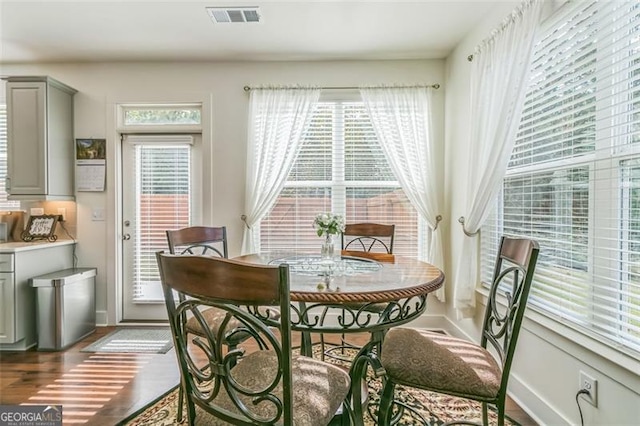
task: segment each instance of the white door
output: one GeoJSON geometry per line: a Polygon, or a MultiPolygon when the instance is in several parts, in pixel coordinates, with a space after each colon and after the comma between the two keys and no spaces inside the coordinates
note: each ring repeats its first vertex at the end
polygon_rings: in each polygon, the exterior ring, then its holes
{"type": "Polygon", "coordinates": [[[123,260],[122,319],[126,321],[147,320],[166,320],[167,316],[155,255],[158,250],[168,250],[165,231],[190,226],[193,209],[193,182],[192,151],[195,137],[188,135],[129,135],[123,138],[122,155],[122,187],[123,201],[122,246],[123,260]]]}

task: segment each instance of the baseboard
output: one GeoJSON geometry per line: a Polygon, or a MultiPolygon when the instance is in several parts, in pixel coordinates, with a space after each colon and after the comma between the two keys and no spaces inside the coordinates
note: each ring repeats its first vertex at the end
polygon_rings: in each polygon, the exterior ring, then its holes
{"type": "Polygon", "coordinates": [[[540,395],[534,392],[515,374],[511,373],[509,380],[508,396],[512,399],[539,425],[559,425],[564,424],[568,425],[573,424],[571,420],[564,417],[552,406],[547,403],[540,395]],[[535,413],[544,413],[543,419],[535,413]]]}
{"type": "Polygon", "coordinates": [[[452,324],[444,315],[424,314],[416,319],[404,325],[404,327],[410,328],[423,329],[441,330],[448,334],[452,334],[452,324]]]}
{"type": "Polygon", "coordinates": [[[96,311],[96,325],[99,326],[108,326],[108,319],[107,312],[105,311],[96,311]]]}

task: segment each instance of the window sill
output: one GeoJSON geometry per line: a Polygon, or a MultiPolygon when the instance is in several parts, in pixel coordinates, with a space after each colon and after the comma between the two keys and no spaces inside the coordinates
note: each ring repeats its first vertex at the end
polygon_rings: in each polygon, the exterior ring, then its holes
{"type": "MultiPolygon", "coordinates": [[[[576,351],[568,345],[577,345],[592,355],[594,359],[600,359],[597,369],[604,369],[599,366],[604,365],[608,362],[640,378],[640,360],[638,354],[626,349],[608,344],[588,335],[563,321],[550,317],[541,313],[534,308],[528,307],[522,327],[562,351],[572,356],[576,356],[576,351]]],[[[488,296],[488,290],[482,287],[476,290],[481,304],[485,308],[488,296]]],[[[506,307],[506,301],[505,297],[499,297],[497,301],[506,307]]],[[[586,358],[582,360],[588,364],[591,364],[586,358]]]]}

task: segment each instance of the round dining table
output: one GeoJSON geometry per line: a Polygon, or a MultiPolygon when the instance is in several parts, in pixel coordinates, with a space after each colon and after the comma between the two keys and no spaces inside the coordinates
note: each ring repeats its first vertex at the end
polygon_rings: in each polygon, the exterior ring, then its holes
{"type": "Polygon", "coordinates": [[[371,333],[371,341],[362,350],[369,351],[381,342],[385,331],[392,327],[408,323],[421,315],[425,309],[428,294],[440,288],[445,280],[443,272],[431,264],[414,259],[395,255],[389,261],[381,262],[364,257],[344,256],[325,258],[317,254],[285,252],[272,252],[240,256],[234,259],[252,263],[272,265],[288,264],[290,275],[290,295],[292,310],[292,330],[302,332],[301,354],[312,356],[312,347],[310,333],[371,333]]]}

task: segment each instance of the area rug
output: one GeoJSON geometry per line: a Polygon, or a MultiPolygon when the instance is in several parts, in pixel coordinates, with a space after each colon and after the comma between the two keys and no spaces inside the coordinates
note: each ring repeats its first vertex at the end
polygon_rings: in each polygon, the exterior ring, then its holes
{"type": "MultiPolygon", "coordinates": [[[[445,423],[457,420],[462,420],[482,424],[482,414],[480,404],[473,401],[452,397],[425,391],[410,390],[399,388],[396,392],[396,398],[414,409],[417,414],[406,411],[398,425],[405,426],[423,425],[432,426],[441,426],[445,423]]],[[[178,401],[178,392],[176,387],[129,418],[119,423],[118,426],[169,426],[188,423],[185,419],[181,424],[176,421],[178,401]]],[[[376,403],[379,399],[374,389],[370,388],[371,394],[370,412],[365,413],[364,426],[376,426],[374,418],[377,414],[377,407],[376,403]]],[[[495,412],[489,410],[489,424],[497,424],[497,417],[495,412]]],[[[517,422],[507,417],[504,425],[519,426],[517,422]]]]}
{"type": "MultiPolygon", "coordinates": [[[[470,400],[448,396],[431,392],[397,386],[395,395],[397,400],[412,408],[413,412],[409,410],[405,410],[399,425],[407,426],[414,425],[440,426],[447,422],[458,420],[470,421],[482,424],[482,413],[481,404],[470,400]]],[[[130,417],[122,421],[118,426],[167,426],[180,424],[176,421],[178,402],[178,389],[174,388],[130,417]]],[[[376,426],[377,410],[382,383],[379,378],[375,378],[370,374],[368,378],[369,408],[365,414],[364,425],[369,426],[376,426]]],[[[496,412],[489,410],[489,424],[497,424],[497,417],[496,412]]],[[[513,419],[505,418],[505,426],[520,426],[513,419]]],[[[327,359],[339,365],[340,361],[327,359]]],[[[185,408],[182,413],[187,413],[185,408]]]]}
{"type": "Polygon", "coordinates": [[[169,351],[173,346],[171,331],[167,328],[123,328],[115,331],[99,339],[81,350],[81,352],[137,353],[144,353],[163,354],[169,351]]]}

